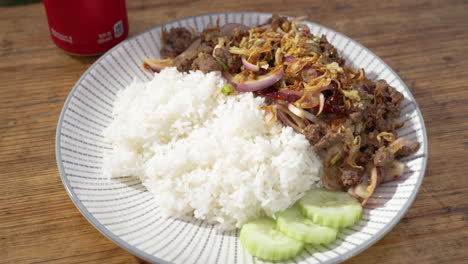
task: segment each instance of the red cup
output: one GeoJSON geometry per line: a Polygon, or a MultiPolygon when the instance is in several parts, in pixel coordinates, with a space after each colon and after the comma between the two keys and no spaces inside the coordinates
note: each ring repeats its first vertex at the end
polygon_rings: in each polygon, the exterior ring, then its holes
{"type": "Polygon", "coordinates": [[[50,34],[56,46],[71,54],[88,56],[101,54],[108,50],[126,38],[128,34],[128,24],[125,0],[73,0],[69,1],[59,0],[43,0],[48,20],[50,34]]]}

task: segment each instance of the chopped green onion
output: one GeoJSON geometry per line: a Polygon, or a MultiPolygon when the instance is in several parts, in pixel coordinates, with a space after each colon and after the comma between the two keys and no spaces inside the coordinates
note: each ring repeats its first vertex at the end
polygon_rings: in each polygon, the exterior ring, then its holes
{"type": "Polygon", "coordinates": [[[321,39],[321,37],[317,36],[312,39],[315,41],[320,41],[321,39]]]}
{"type": "Polygon", "coordinates": [[[387,148],[384,148],[383,150],[384,152],[388,152],[391,151],[387,148]]]}
{"type": "Polygon", "coordinates": [[[199,52],[198,55],[198,57],[201,57],[205,54],[203,52],[199,52]]]}
{"type": "Polygon", "coordinates": [[[221,65],[224,70],[228,70],[229,69],[227,65],[219,58],[215,58],[218,63],[221,64],[221,65]]]}
{"type": "Polygon", "coordinates": [[[333,165],[341,158],[342,154],[340,151],[339,153],[338,153],[334,156],[333,157],[330,161],[330,164],[333,165]]]}
{"type": "Polygon", "coordinates": [[[232,85],[231,84],[227,84],[223,86],[221,90],[221,92],[225,95],[229,95],[234,89],[232,85]]]}

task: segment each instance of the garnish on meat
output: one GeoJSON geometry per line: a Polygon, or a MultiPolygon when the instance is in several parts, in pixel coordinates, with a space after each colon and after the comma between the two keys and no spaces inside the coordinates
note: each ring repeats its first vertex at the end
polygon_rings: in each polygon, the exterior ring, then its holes
{"type": "Polygon", "coordinates": [[[185,28],[174,28],[167,32],[163,30],[163,47],[161,52],[166,58],[162,60],[144,60],[143,68],[159,72],[163,67],[174,66],[180,71],[199,70],[204,72],[221,71],[231,86],[222,92],[226,95],[238,92],[252,92],[257,96],[265,97],[268,105],[264,107],[266,120],[270,123],[278,120],[286,126],[291,126],[296,132],[304,134],[310,143],[319,151],[325,167],[322,182],[327,189],[346,191],[364,204],[373,193],[378,184],[395,179],[403,174],[404,164],[395,160],[413,154],[419,147],[419,142],[411,142],[401,137],[397,137],[397,129],[405,125],[396,121],[400,114],[400,106],[404,96],[384,80],[372,81],[367,78],[364,69],[356,70],[346,65],[335,47],[329,43],[325,35],[315,37],[306,25],[299,22],[305,17],[299,17],[292,20],[274,14],[265,24],[253,27],[237,24],[216,25],[196,34],[185,28]]]}

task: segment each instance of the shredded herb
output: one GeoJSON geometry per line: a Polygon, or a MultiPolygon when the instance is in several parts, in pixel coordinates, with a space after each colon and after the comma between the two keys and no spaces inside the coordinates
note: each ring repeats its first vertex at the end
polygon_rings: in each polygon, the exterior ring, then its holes
{"type": "Polygon", "coordinates": [[[338,153],[330,160],[330,164],[333,165],[340,159],[342,155],[340,151],[339,153],[338,153]]]}
{"type": "Polygon", "coordinates": [[[215,58],[217,62],[221,65],[224,70],[228,70],[229,69],[227,65],[219,58],[215,58]]]}
{"type": "Polygon", "coordinates": [[[321,37],[317,36],[312,39],[315,41],[320,41],[321,39],[321,37]]]}
{"type": "Polygon", "coordinates": [[[203,52],[199,52],[198,55],[198,57],[201,57],[205,54],[203,52]]]}
{"type": "Polygon", "coordinates": [[[393,133],[387,132],[382,132],[377,135],[377,140],[380,142],[382,138],[387,141],[390,142],[394,142],[395,140],[395,135],[393,133]]]}
{"type": "Polygon", "coordinates": [[[227,84],[223,86],[221,90],[221,91],[224,95],[228,95],[232,92],[233,92],[234,89],[232,85],[231,84],[227,84]]]}

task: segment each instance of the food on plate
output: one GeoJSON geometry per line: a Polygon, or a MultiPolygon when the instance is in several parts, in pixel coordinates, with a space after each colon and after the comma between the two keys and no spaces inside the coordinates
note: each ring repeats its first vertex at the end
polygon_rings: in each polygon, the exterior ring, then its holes
{"type": "Polygon", "coordinates": [[[309,191],[299,200],[299,205],[303,214],[317,224],[337,228],[342,228],[352,226],[360,219],[362,212],[362,206],[358,201],[347,193],[327,190],[325,189],[317,188],[309,191]]]}
{"type": "Polygon", "coordinates": [[[251,92],[257,97],[265,98],[266,106],[262,107],[270,124],[278,121],[304,135],[323,160],[324,170],[321,181],[327,189],[345,191],[358,199],[365,204],[379,184],[396,179],[403,174],[405,165],[397,160],[415,152],[419,147],[419,142],[411,142],[397,135],[397,130],[405,124],[396,120],[400,115],[400,106],[404,96],[384,80],[372,81],[367,78],[364,69],[356,70],[347,65],[334,46],[329,43],[325,35],[319,36],[313,35],[307,25],[299,23],[305,17],[299,17],[292,20],[274,14],[265,24],[252,27],[233,23],[208,27],[199,34],[182,27],[163,30],[163,47],[161,51],[166,58],[162,60],[144,59],[143,66],[156,72],[165,67],[172,66],[183,72],[198,70],[205,72],[220,71],[233,88],[223,94],[230,95],[251,92]]]}
{"type": "Polygon", "coordinates": [[[297,206],[294,206],[282,212],[276,214],[277,220],[277,226],[278,230],[288,236],[297,240],[303,241],[307,243],[320,244],[328,244],[334,241],[336,238],[338,231],[336,228],[315,224],[313,220],[305,217],[297,206]]]}
{"type": "Polygon", "coordinates": [[[327,244],[333,242],[336,238],[340,228],[352,226],[360,219],[362,208],[361,204],[354,198],[347,193],[336,191],[331,191],[320,188],[315,188],[311,190],[299,201],[302,211],[296,205],[276,214],[276,221],[270,218],[262,218],[254,220],[244,225],[241,230],[240,240],[242,245],[250,254],[264,260],[276,262],[288,260],[300,253],[305,243],[320,244],[327,244]]]}
{"type": "Polygon", "coordinates": [[[275,220],[265,217],[259,218],[248,223],[243,226],[240,233],[240,240],[244,248],[251,254],[263,260],[275,262],[288,260],[296,256],[303,250],[304,242],[292,238],[277,230],[275,220]]]}
{"type": "Polygon", "coordinates": [[[241,227],[243,223],[262,216],[270,216],[291,206],[311,188],[319,185],[320,179],[321,162],[305,136],[277,123],[268,125],[264,119],[265,111],[260,108],[265,105],[265,98],[248,93],[226,96],[221,91],[227,84],[218,71],[205,74],[201,72],[180,73],[174,67],[163,70],[148,82],[134,82],[127,88],[119,92],[114,103],[113,115],[114,119],[104,131],[104,135],[114,148],[104,156],[103,173],[109,177],[133,175],[139,177],[148,190],[152,193],[161,213],[166,216],[177,217],[193,216],[226,230],[241,227]]]}
{"type": "Polygon", "coordinates": [[[368,79],[363,69],[355,70],[347,65],[334,46],[329,43],[325,35],[315,37],[306,25],[300,23],[302,17],[291,20],[275,15],[265,24],[252,27],[233,23],[208,27],[199,34],[188,28],[179,27],[162,31],[162,60],[143,59],[143,66],[146,70],[156,72],[153,79],[147,83],[135,81],[127,88],[119,92],[114,103],[113,115],[114,119],[104,132],[105,139],[112,143],[113,149],[104,155],[103,173],[109,177],[133,175],[139,177],[148,190],[152,192],[162,214],[171,217],[194,217],[216,225],[224,231],[242,227],[240,237],[242,245],[253,255],[263,260],[274,261],[288,260],[300,253],[305,243],[326,244],[334,241],[340,229],[354,225],[361,217],[362,209],[379,184],[396,179],[403,174],[405,165],[396,159],[410,155],[419,148],[419,144],[397,136],[397,132],[404,124],[396,121],[400,114],[400,105],[405,96],[383,80],[374,82],[368,79]]]}

